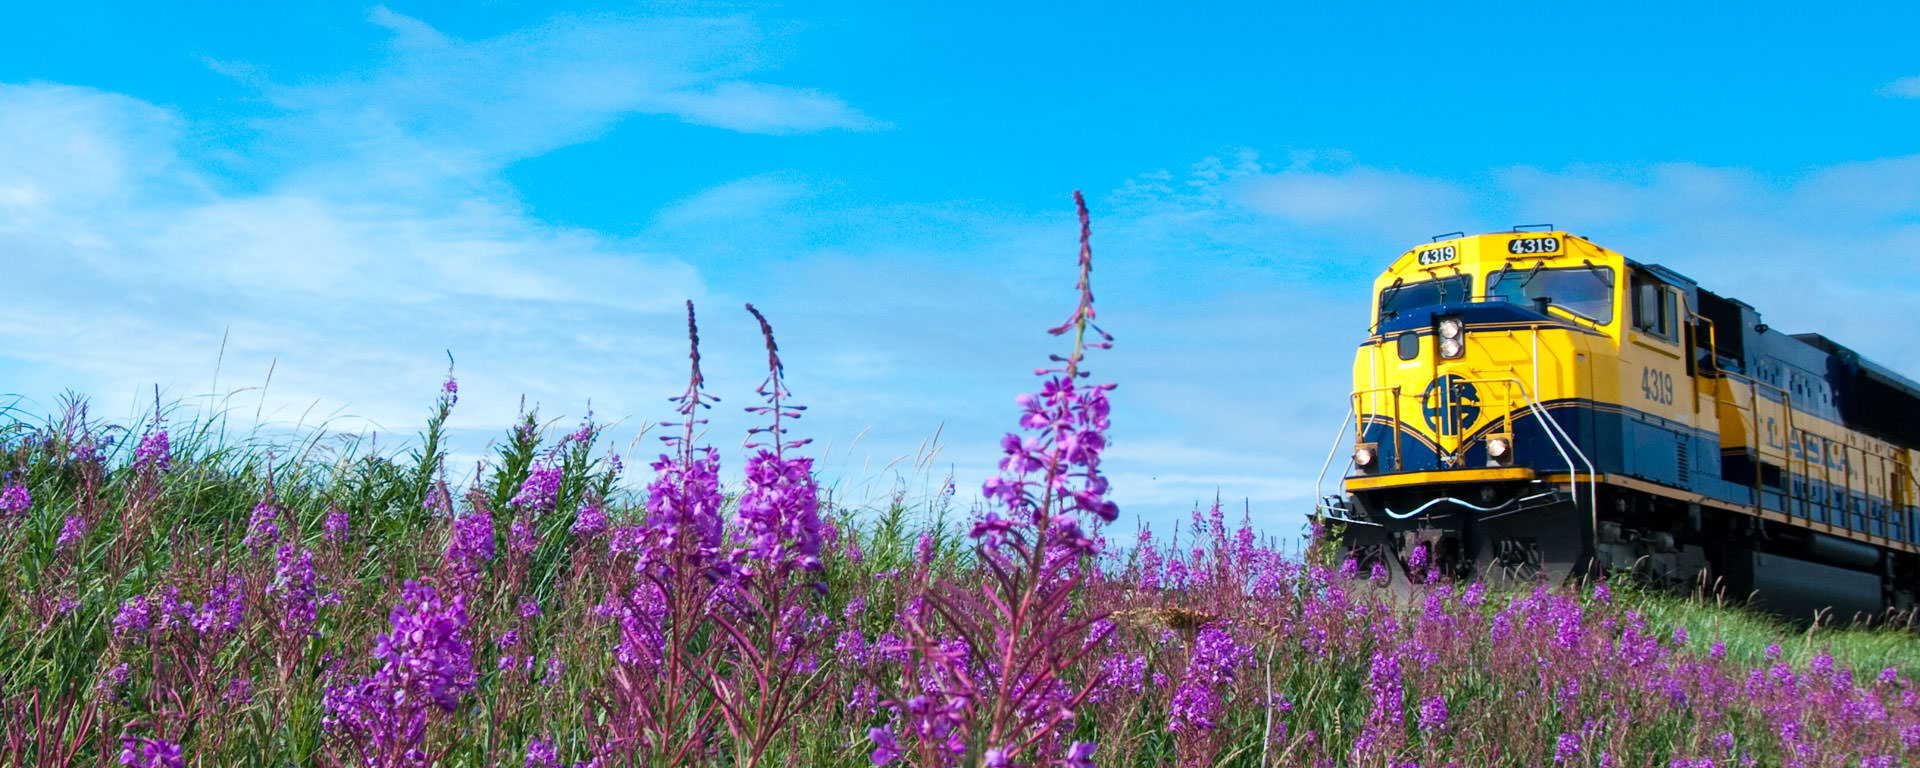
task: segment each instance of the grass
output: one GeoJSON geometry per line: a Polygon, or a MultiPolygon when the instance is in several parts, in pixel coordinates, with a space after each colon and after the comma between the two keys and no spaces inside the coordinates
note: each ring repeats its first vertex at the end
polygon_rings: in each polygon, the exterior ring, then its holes
{"type": "MultiPolygon", "coordinates": [[[[1110,685],[1034,763],[1058,763],[1068,740],[1098,742],[1098,765],[1446,765],[1549,765],[1572,735],[1581,746],[1571,764],[1658,764],[1705,757],[1851,766],[1878,756],[1917,757],[1901,728],[1920,736],[1920,710],[1901,698],[1920,674],[1920,644],[1906,628],[1797,628],[1709,599],[1617,588],[1612,603],[1572,594],[1497,594],[1473,605],[1457,585],[1419,591],[1411,600],[1301,564],[1197,514],[1188,539],[1111,554],[1072,610],[1085,616],[1112,610],[1113,633],[1086,662],[1064,671],[1074,681],[1110,685]],[[1190,680],[1197,635],[1209,627],[1226,632],[1247,657],[1210,682],[1190,680]],[[1170,701],[1189,688],[1216,702],[1214,729],[1170,731],[1170,701]],[[1802,681],[1747,697],[1714,692],[1783,663],[1802,681]],[[1873,700],[1880,720],[1823,719],[1813,709],[1873,700]],[[1419,708],[1437,695],[1450,711],[1444,729],[1422,729],[1419,708]],[[1858,683],[1828,686],[1812,671],[1827,654],[1858,683]],[[1621,661],[1621,644],[1639,637],[1655,649],[1644,666],[1621,661]],[[1142,662],[1138,684],[1116,683],[1113,671],[1135,657],[1142,662]],[[1778,735],[1789,718],[1808,735],[1793,744],[1778,735]],[[1681,646],[1665,636],[1683,626],[1692,640],[1681,646]],[[1711,658],[1711,643],[1725,643],[1725,659],[1711,658]],[[1867,683],[1892,668],[1893,683],[1867,683]],[[1681,705],[1660,691],[1685,690],[1681,705]]],[[[317,431],[289,443],[222,439],[218,421],[169,410],[128,426],[97,423],[77,400],[49,418],[0,424],[5,483],[30,490],[33,506],[0,524],[0,712],[10,726],[0,740],[0,761],[10,765],[111,764],[127,735],[181,744],[190,765],[346,765],[357,753],[324,723],[326,690],[378,667],[367,660],[404,579],[427,578],[453,591],[444,573],[449,517],[424,506],[440,476],[439,431],[452,402],[442,397],[413,449],[382,454],[317,431]],[[199,601],[228,573],[246,582],[247,616],[235,632],[216,641],[182,629],[138,640],[114,634],[114,620],[129,600],[178,588],[183,599],[199,601]],[[282,599],[268,587],[283,581],[275,554],[242,545],[253,508],[266,501],[278,510],[281,543],[315,552],[322,589],[339,600],[320,609],[312,637],[276,631],[282,599]],[[172,441],[168,468],[135,465],[135,445],[164,424],[172,441]],[[353,522],[349,541],[327,539],[326,516],[343,511],[353,522]],[[71,517],[87,523],[87,535],[66,548],[56,544],[71,517]]],[[[559,446],[529,413],[472,488],[453,488],[454,508],[466,515],[465,490],[493,509],[499,551],[483,582],[466,587],[476,679],[454,712],[433,714],[423,742],[443,765],[521,765],[534,739],[552,740],[569,763],[600,753],[605,765],[624,764],[603,738],[618,633],[594,608],[620,579],[603,539],[569,535],[579,506],[600,500],[616,527],[641,521],[646,499],[623,483],[592,435],[559,446]],[[564,467],[558,508],[534,515],[508,503],[535,464],[564,467]],[[528,520],[542,541],[524,557],[506,555],[508,521],[528,520]],[[518,607],[531,598],[545,609],[537,619],[522,619],[518,607]],[[565,671],[544,680],[554,658],[565,671]],[[521,645],[501,646],[511,629],[521,645]]],[[[900,730],[904,724],[865,684],[912,684],[896,661],[858,659],[837,642],[851,631],[871,647],[902,631],[901,616],[933,582],[978,587],[980,568],[959,513],[938,493],[857,510],[827,503],[838,537],[823,555],[825,594],[809,604],[825,623],[818,646],[818,686],[767,764],[869,766],[872,728],[900,730]]],[[[727,736],[714,731],[715,747],[692,762],[728,764],[727,736]]]]}

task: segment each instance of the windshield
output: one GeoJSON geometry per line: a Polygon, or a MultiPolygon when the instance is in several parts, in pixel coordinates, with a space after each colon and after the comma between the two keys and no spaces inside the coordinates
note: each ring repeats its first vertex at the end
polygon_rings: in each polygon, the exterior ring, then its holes
{"type": "Polygon", "coordinates": [[[1392,285],[1380,292],[1378,319],[1384,321],[1406,310],[1452,302],[1465,302],[1470,300],[1470,279],[1466,274],[1411,283],[1403,283],[1392,285]]]}
{"type": "Polygon", "coordinates": [[[1598,266],[1547,269],[1524,269],[1504,268],[1488,275],[1485,299],[1491,301],[1502,300],[1529,307],[1537,306],[1536,299],[1548,299],[1551,304],[1602,325],[1610,323],[1613,317],[1613,272],[1611,268],[1598,266]]]}

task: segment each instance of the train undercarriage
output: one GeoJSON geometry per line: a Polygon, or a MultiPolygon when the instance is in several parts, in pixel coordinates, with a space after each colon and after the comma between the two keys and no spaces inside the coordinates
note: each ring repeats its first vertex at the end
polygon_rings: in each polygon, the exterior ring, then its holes
{"type": "Polygon", "coordinates": [[[1379,563],[1395,578],[1416,582],[1434,576],[1483,580],[1499,585],[1578,582],[1628,572],[1642,582],[1684,592],[1696,590],[1801,622],[1865,620],[1914,608],[1920,565],[1913,556],[1724,508],[1613,485],[1552,483],[1538,479],[1373,489],[1330,498],[1321,506],[1324,517],[1345,525],[1342,541],[1365,570],[1379,563]]]}

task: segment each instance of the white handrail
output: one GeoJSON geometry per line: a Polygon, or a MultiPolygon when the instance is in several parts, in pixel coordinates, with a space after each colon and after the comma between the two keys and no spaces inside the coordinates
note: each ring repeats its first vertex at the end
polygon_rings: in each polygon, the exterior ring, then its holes
{"type": "MultiPolygon", "coordinates": [[[[1347,425],[1353,418],[1355,410],[1352,398],[1349,397],[1349,406],[1339,428],[1318,476],[1316,480],[1316,506],[1326,496],[1323,492],[1324,477],[1331,465],[1331,460],[1340,447],[1342,436],[1346,433],[1347,425]]],[[[1351,456],[1348,463],[1351,464],[1351,456]]]]}
{"type": "Polygon", "coordinates": [[[1597,527],[1597,471],[1591,461],[1545,408],[1540,406],[1537,400],[1516,377],[1506,379],[1519,388],[1529,407],[1541,421],[1551,428],[1543,429],[1568,464],[1570,476],[1570,487],[1576,509],[1579,503],[1577,469],[1561,445],[1562,438],[1587,468],[1589,479],[1589,501],[1591,522],[1597,527]]]}

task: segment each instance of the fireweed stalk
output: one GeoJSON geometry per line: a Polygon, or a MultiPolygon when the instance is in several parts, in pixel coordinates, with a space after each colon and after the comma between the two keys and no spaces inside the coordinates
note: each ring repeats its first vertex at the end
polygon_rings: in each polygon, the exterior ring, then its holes
{"type": "MultiPolygon", "coordinates": [[[[1074,194],[1080,225],[1078,304],[1062,324],[1048,330],[1051,335],[1074,334],[1070,354],[1051,358],[1061,366],[1034,371],[1045,379],[1039,395],[1020,395],[1020,425],[1030,436],[1005,435],[999,474],[983,483],[983,494],[1001,510],[987,512],[970,530],[986,582],[977,591],[946,581],[930,583],[902,615],[912,656],[903,686],[887,704],[899,719],[917,764],[1007,766],[1088,761],[1092,745],[1063,743],[1080,707],[1099,685],[1099,675],[1075,669],[1113,629],[1102,611],[1082,604],[1082,586],[1097,577],[1095,560],[1102,546],[1082,525],[1096,528],[1118,516],[1098,464],[1107,439],[1109,384],[1084,385],[1081,364],[1088,348],[1111,348],[1112,337],[1093,324],[1091,226],[1083,196],[1074,194]],[[1086,339],[1089,329],[1100,336],[1098,342],[1086,339]]],[[[899,735],[875,728],[873,762],[885,763],[900,752],[899,735]]]]}
{"type": "Polygon", "coordinates": [[[714,641],[709,624],[718,591],[731,588],[738,570],[725,556],[717,456],[711,447],[694,445],[699,412],[720,399],[703,391],[698,333],[692,301],[687,302],[691,373],[686,391],[672,399],[682,420],[662,424],[681,427],[681,434],[661,437],[677,454],[660,456],[652,465],[657,477],[647,488],[646,526],[623,540],[632,555],[630,575],[618,581],[599,611],[613,620],[616,632],[615,663],[609,671],[611,690],[603,714],[607,732],[595,749],[595,755],[639,755],[646,765],[675,766],[699,760],[722,711],[710,694],[724,645],[714,641]]]}
{"type": "Polygon", "coordinates": [[[732,675],[710,677],[735,745],[736,765],[757,766],[770,746],[823,679],[817,651],[827,637],[827,619],[814,599],[826,592],[820,577],[823,523],[819,515],[820,500],[810,458],[788,456],[786,452],[808,444],[810,439],[788,440],[783,420],[799,419],[804,406],[788,402],[783,367],[770,323],[751,303],[745,307],[759,323],[768,353],[768,375],[757,390],[767,405],[746,407],[746,412],[769,416],[769,425],[750,429],[746,449],[761,449],[747,461],[745,487],[737,504],[737,582],[718,592],[725,609],[713,613],[713,620],[728,642],[732,675]],[[763,433],[765,443],[751,442],[763,433]]]}

